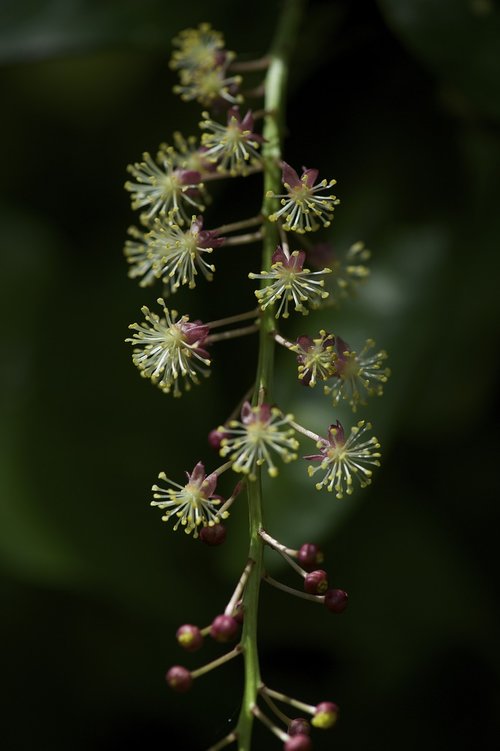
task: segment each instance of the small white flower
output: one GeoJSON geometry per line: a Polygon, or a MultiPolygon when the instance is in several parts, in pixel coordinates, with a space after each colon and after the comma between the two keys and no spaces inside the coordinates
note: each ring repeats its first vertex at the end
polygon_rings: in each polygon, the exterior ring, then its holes
{"type": "Polygon", "coordinates": [[[172,392],[176,397],[181,395],[179,381],[183,382],[184,389],[189,391],[192,383],[199,384],[198,375],[208,376],[210,363],[208,352],[202,348],[210,329],[199,321],[189,322],[189,317],[184,315],[177,321],[177,311],[169,311],[165,306],[164,300],[159,297],[158,302],[163,308],[164,319],[152,312],[145,306],[141,309],[147,322],[142,324],[132,323],[129,328],[135,330],[133,337],[125,339],[136,347],[133,353],[133,361],[144,377],[148,377],[166,393],[172,392]]]}
{"type": "Polygon", "coordinates": [[[241,421],[231,421],[228,426],[221,426],[217,429],[224,434],[221,444],[220,456],[224,457],[229,456],[234,471],[248,475],[250,480],[256,480],[256,469],[264,463],[268,463],[268,472],[271,477],[278,476],[278,470],[272,460],[271,451],[276,452],[286,464],[297,458],[296,450],[299,444],[293,437],[295,431],[289,427],[292,415],[283,416],[280,410],[276,408],[271,408],[268,404],[252,407],[249,402],[244,402],[241,412],[241,421]]]}
{"type": "Polygon", "coordinates": [[[263,271],[259,274],[250,273],[248,278],[268,280],[272,283],[254,292],[262,310],[279,302],[276,318],[281,315],[285,318],[289,317],[289,303],[293,303],[297,312],[307,315],[308,311],[304,304],[306,303],[311,307],[317,307],[329,294],[324,288],[324,279],[317,280],[311,277],[322,276],[331,272],[326,268],[318,272],[312,272],[308,269],[302,269],[305,258],[305,252],[295,250],[288,256],[279,245],[271,258],[273,262],[270,271],[263,271]]]}
{"type": "Polygon", "coordinates": [[[282,208],[269,216],[270,221],[284,220],[283,230],[301,233],[313,231],[319,228],[318,219],[324,227],[328,227],[331,223],[335,206],[340,202],[334,194],[320,195],[321,191],[329,190],[336,184],[335,180],[323,180],[319,183],[315,184],[318,174],[318,169],[305,169],[300,179],[295,169],[283,161],[282,166],[282,182],[288,193],[275,195],[272,191],[267,192],[267,196],[281,199],[282,208]]]}

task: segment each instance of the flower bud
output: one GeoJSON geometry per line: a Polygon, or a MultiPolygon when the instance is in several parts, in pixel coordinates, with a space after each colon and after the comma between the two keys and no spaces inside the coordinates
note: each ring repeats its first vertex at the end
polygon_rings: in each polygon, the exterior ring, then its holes
{"type": "Polygon", "coordinates": [[[327,729],[335,725],[338,717],[339,709],[338,705],[332,702],[322,702],[317,705],[314,716],[311,721],[313,726],[322,729],[327,729]]]}
{"type": "Polygon", "coordinates": [[[325,593],[324,606],[331,612],[338,614],[342,613],[346,609],[348,602],[348,594],[344,591],[340,589],[330,589],[325,593]]]}
{"type": "Polygon", "coordinates": [[[200,530],[199,537],[201,541],[210,546],[217,546],[222,544],[226,538],[226,528],[221,524],[216,524],[212,526],[205,526],[200,530]]]}
{"type": "Polygon", "coordinates": [[[237,622],[239,625],[243,624],[244,618],[244,606],[242,601],[240,600],[237,604],[235,609],[233,613],[233,617],[237,622]]]}
{"type": "Polygon", "coordinates": [[[322,563],[324,559],[323,553],[317,545],[310,543],[304,543],[298,551],[298,561],[303,568],[310,571],[314,569],[317,565],[322,563]]]}
{"type": "Polygon", "coordinates": [[[292,719],[288,727],[287,731],[290,736],[302,735],[306,736],[310,734],[310,724],[308,720],[304,718],[296,718],[292,719]]]}
{"type": "Polygon", "coordinates": [[[221,442],[223,438],[227,436],[227,432],[216,429],[214,429],[209,432],[208,437],[208,442],[211,448],[212,448],[216,451],[219,451],[221,447],[221,442]]]}
{"type": "Polygon", "coordinates": [[[328,579],[326,571],[318,569],[307,574],[304,580],[304,591],[310,594],[324,594],[328,588],[328,579]]]}
{"type": "Polygon", "coordinates": [[[211,625],[210,632],[211,637],[215,640],[222,643],[232,641],[237,635],[239,627],[237,620],[233,617],[228,615],[222,614],[215,618],[211,625]]]}
{"type": "Polygon", "coordinates": [[[189,624],[184,624],[176,631],[176,637],[179,644],[182,647],[187,651],[192,652],[197,650],[203,645],[203,637],[199,628],[196,626],[189,624]]]}
{"type": "Polygon", "coordinates": [[[169,669],[166,675],[166,681],[170,688],[180,693],[185,693],[191,688],[193,679],[189,670],[181,666],[174,666],[169,669]]]}
{"type": "Polygon", "coordinates": [[[283,751],[311,751],[312,747],[312,743],[308,735],[300,734],[291,737],[286,741],[283,747],[283,751]]]}

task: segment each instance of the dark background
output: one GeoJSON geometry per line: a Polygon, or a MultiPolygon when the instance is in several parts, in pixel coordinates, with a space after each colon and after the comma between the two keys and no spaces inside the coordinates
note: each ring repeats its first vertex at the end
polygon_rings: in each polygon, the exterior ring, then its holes
{"type": "MultiPolygon", "coordinates": [[[[139,378],[123,340],[142,303],[152,305],[159,289],[142,290],[127,278],[121,246],[133,216],[124,190],[125,166],[178,130],[195,134],[200,107],[182,103],[170,92],[175,80],[167,65],[172,35],[205,19],[224,32],[229,47],[248,59],[267,50],[281,4],[275,0],[248,3],[150,0],[4,0],[0,5],[0,61],[2,65],[1,296],[3,306],[0,549],[2,567],[3,745],[8,750],[93,751],[160,748],[204,749],[227,732],[239,710],[241,668],[234,663],[199,681],[188,696],[171,695],[164,684],[164,669],[178,660],[193,667],[221,652],[212,645],[192,657],[180,653],[173,634],[181,622],[207,623],[223,609],[246,558],[246,514],[244,501],[235,507],[224,548],[210,549],[170,530],[149,506],[151,484],[161,468],[177,479],[200,458],[215,467],[205,435],[227,415],[253,379],[256,349],[251,340],[216,346],[211,380],[176,401],[139,378]]],[[[319,166],[322,177],[336,176],[341,203],[328,236],[340,253],[360,238],[373,250],[373,275],[356,300],[335,311],[293,320],[285,330],[291,336],[328,327],[356,346],[372,335],[389,353],[393,374],[385,395],[365,409],[383,443],[385,461],[371,488],[342,502],[313,490],[299,461],[265,489],[268,528],[290,546],[310,539],[323,544],[333,584],[350,592],[350,608],[339,618],[274,591],[263,590],[260,624],[262,667],[267,683],[311,702],[332,698],[342,707],[336,730],[317,734],[316,749],[491,749],[498,734],[499,693],[498,612],[498,455],[494,421],[498,408],[498,226],[500,142],[500,9],[488,0],[340,0],[310,3],[292,68],[286,158],[293,165],[319,166]]],[[[208,320],[253,304],[248,270],[259,270],[258,246],[219,252],[215,282],[177,296],[175,307],[208,320]]],[[[303,422],[322,433],[328,401],[296,384],[293,357],[278,357],[276,399],[303,422]]],[[[250,215],[260,206],[260,180],[255,177],[217,188],[206,226],[250,215]]],[[[265,750],[281,746],[259,727],[255,747],[265,750]]],[[[271,571],[285,578],[278,561],[269,559],[271,571]]]]}

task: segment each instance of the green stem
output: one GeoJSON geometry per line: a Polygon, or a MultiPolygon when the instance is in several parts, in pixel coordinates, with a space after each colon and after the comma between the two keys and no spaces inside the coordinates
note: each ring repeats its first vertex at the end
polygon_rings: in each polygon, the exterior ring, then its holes
{"type": "MultiPolygon", "coordinates": [[[[281,183],[281,172],[279,164],[282,151],[282,139],[285,110],[288,64],[298,32],[305,0],[285,0],[281,16],[269,57],[269,66],[265,82],[265,112],[263,135],[265,139],[262,151],[264,166],[264,197],[262,213],[265,218],[273,212],[275,199],[266,197],[267,192],[280,193],[281,183]]],[[[263,526],[261,473],[259,469],[257,481],[248,483],[249,527],[250,544],[248,557],[254,564],[249,576],[244,595],[244,610],[245,616],[241,641],[245,667],[245,681],[243,701],[236,731],[240,751],[250,751],[254,715],[252,709],[256,704],[261,682],[257,643],[257,622],[264,542],[259,533],[263,526]]],[[[261,321],[259,353],[253,404],[271,400],[275,342],[271,334],[276,327],[272,311],[268,308],[262,315],[261,321]]],[[[279,241],[279,233],[276,225],[265,220],[262,260],[262,269],[270,268],[272,255],[279,241]]]]}

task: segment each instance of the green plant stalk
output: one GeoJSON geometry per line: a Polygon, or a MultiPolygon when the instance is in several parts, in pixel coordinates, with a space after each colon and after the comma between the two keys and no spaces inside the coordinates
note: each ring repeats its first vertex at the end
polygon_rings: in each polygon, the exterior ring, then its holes
{"type": "MultiPolygon", "coordinates": [[[[275,199],[266,197],[267,191],[279,193],[281,186],[281,171],[279,165],[282,152],[282,139],[286,100],[286,89],[289,61],[297,36],[305,0],[284,0],[282,13],[270,54],[270,62],[265,82],[265,116],[263,134],[265,140],[262,151],[264,166],[264,196],[262,213],[265,218],[275,210],[275,199]]],[[[236,730],[239,751],[250,751],[252,729],[254,717],[252,710],[257,701],[258,690],[261,683],[257,644],[257,623],[264,543],[258,532],[263,526],[261,473],[259,469],[257,481],[248,483],[249,525],[250,544],[249,556],[255,563],[246,586],[244,598],[244,622],[241,642],[245,668],[245,681],[243,702],[236,730]]],[[[254,405],[261,401],[271,401],[275,341],[271,335],[275,327],[273,310],[269,308],[262,313],[256,383],[253,399],[254,405]]],[[[278,225],[265,221],[261,269],[270,269],[272,255],[279,241],[278,225]]]]}

